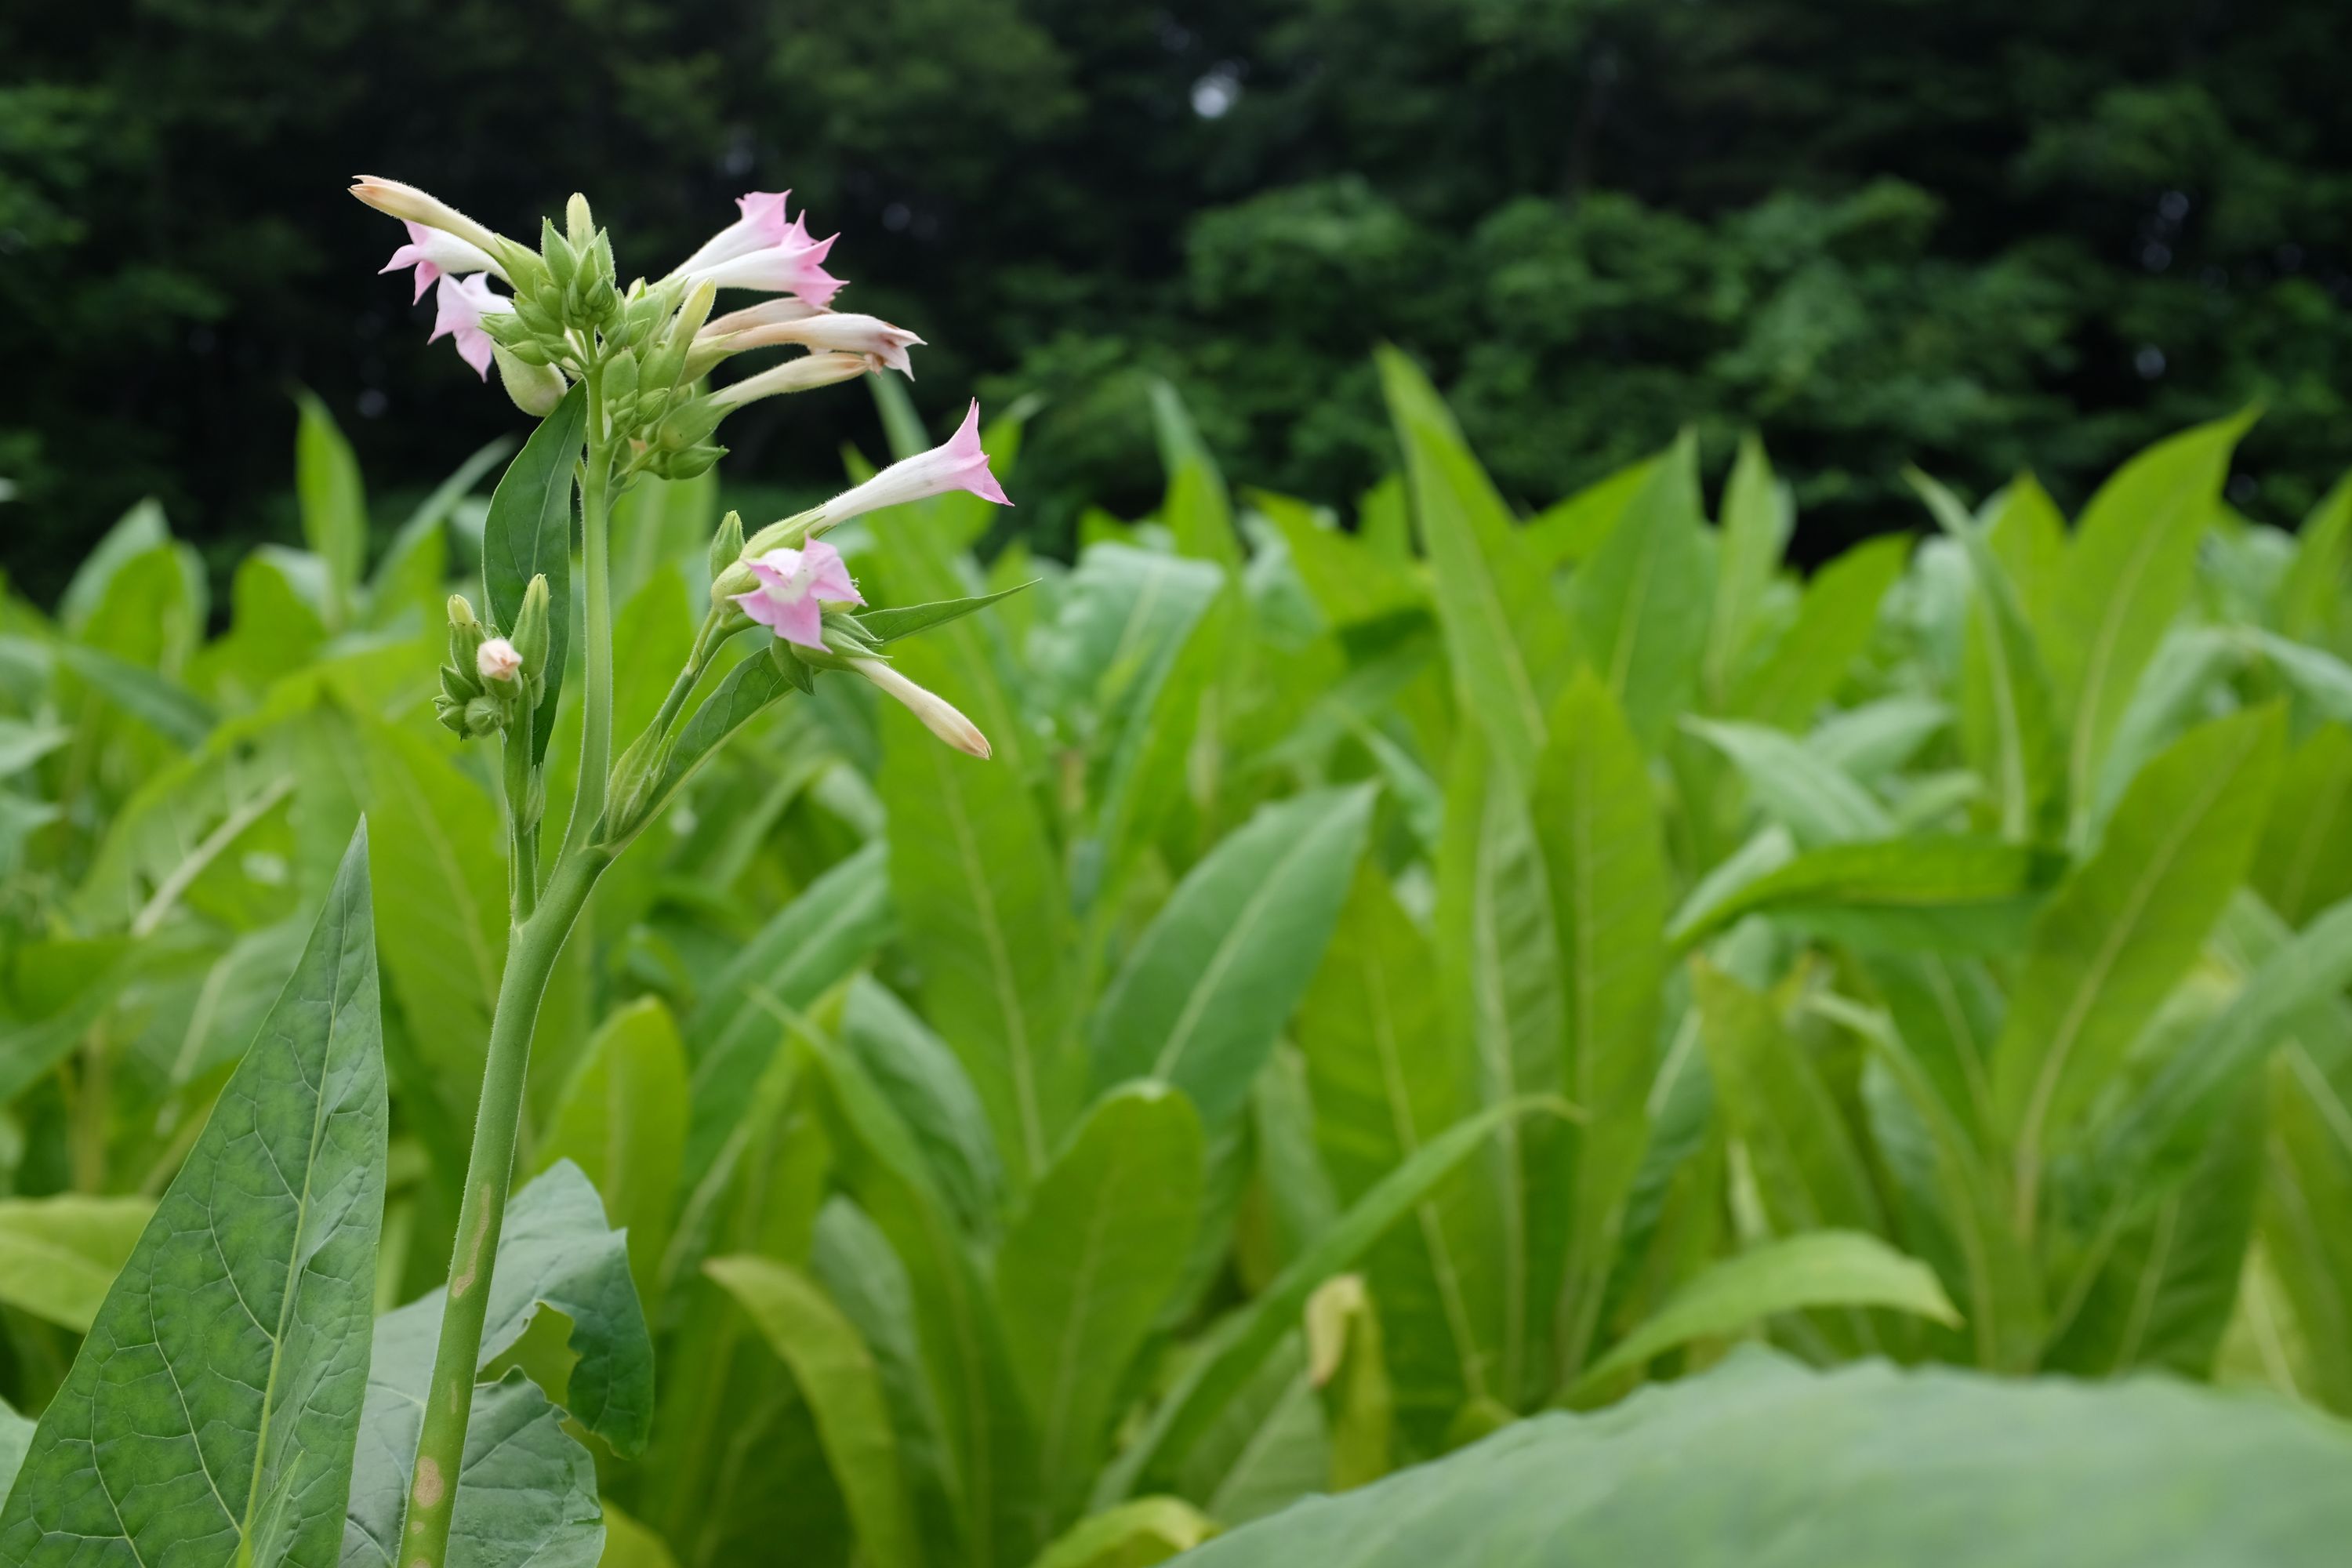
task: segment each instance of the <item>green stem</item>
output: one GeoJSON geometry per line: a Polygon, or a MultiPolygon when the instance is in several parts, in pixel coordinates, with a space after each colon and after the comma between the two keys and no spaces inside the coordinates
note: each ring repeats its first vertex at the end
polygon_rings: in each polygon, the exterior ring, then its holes
{"type": "Polygon", "coordinates": [[[588,426],[585,465],[582,481],[583,544],[585,573],[585,679],[582,758],[575,798],[564,841],[565,854],[587,846],[604,814],[611,764],[613,658],[608,533],[612,458],[598,370],[588,372],[588,426]]]}
{"type": "Polygon", "coordinates": [[[531,763],[533,714],[525,703],[504,741],[505,786],[509,828],[510,908],[512,922],[519,925],[530,920],[538,900],[538,823],[531,817],[529,798],[533,771],[531,763]]]}
{"type": "Polygon", "coordinates": [[[511,1184],[532,1034],[544,991],[556,960],[608,859],[597,851],[561,856],[537,910],[512,931],[493,1022],[436,1353],[417,1448],[399,1561],[405,1568],[444,1568],[495,1260],[511,1184]]]}

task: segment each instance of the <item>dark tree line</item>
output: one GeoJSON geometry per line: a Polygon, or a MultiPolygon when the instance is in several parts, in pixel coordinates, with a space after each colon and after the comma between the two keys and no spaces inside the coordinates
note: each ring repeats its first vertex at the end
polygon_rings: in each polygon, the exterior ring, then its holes
{"type": "MultiPolygon", "coordinates": [[[[355,171],[407,177],[518,233],[579,187],[656,273],[728,215],[737,191],[787,185],[841,241],[844,305],[898,319],[929,339],[918,399],[1046,393],[1020,481],[1025,522],[1051,547],[1087,500],[1139,510],[1157,489],[1142,378],[1176,381],[1236,479],[1342,502],[1391,462],[1366,350],[1387,338],[1429,363],[1514,499],[1537,506],[1694,423],[1716,457],[1753,424],[1799,481],[1809,552],[1913,518],[1896,475],[1908,460],[1979,489],[2029,463],[2068,501],[2116,458],[2167,428],[2263,398],[2231,495],[2255,514],[2291,521],[2352,454],[2352,100],[2340,84],[2344,18],[2337,0],[2161,0],[2126,8],[2081,0],[92,0],[0,9],[0,565],[41,597],[125,503],[157,493],[182,531],[224,552],[289,533],[290,384],[323,395],[378,482],[420,488],[517,416],[448,353],[379,267],[398,236],[338,192],[355,171]]],[[[787,404],[730,428],[733,484],[822,484],[842,440],[876,444],[871,410],[853,393],[787,404]]]]}

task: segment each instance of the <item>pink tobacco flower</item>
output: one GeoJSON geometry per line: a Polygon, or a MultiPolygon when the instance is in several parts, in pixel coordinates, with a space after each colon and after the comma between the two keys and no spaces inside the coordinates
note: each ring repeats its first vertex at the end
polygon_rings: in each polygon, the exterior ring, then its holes
{"type": "Polygon", "coordinates": [[[974,399],[961,425],[947,443],[890,466],[859,485],[828,501],[821,509],[820,527],[830,527],[852,517],[961,489],[1000,506],[1012,504],[988,466],[988,457],[980,441],[978,403],[974,399]]]}
{"type": "Polygon", "coordinates": [[[514,680],[521,668],[521,657],[511,642],[504,637],[490,637],[480,644],[477,650],[477,672],[482,679],[507,682],[514,680]]]}
{"type": "Polygon", "coordinates": [[[782,344],[803,344],[814,350],[853,353],[862,356],[877,369],[895,369],[912,380],[908,348],[924,342],[917,334],[872,316],[822,311],[796,319],[752,327],[715,341],[716,346],[730,353],[782,344]]]}
{"type": "Polygon", "coordinates": [[[415,268],[415,300],[421,300],[428,288],[441,276],[488,272],[503,279],[507,276],[493,257],[464,238],[412,220],[404,220],[411,242],[398,248],[380,272],[388,273],[411,265],[415,268]]]}
{"type": "Polygon", "coordinates": [[[781,638],[813,648],[823,648],[821,602],[865,604],[835,546],[813,541],[801,549],[775,548],[746,563],[758,584],[751,591],[730,596],[752,621],[771,628],[781,638]]]}
{"type": "Polygon", "coordinates": [[[936,737],[962,752],[984,760],[991,756],[991,746],[982,731],[945,699],[914,682],[880,658],[860,657],[849,660],[852,668],[910,710],[936,737]]]}
{"type": "Polygon", "coordinates": [[[436,291],[436,322],[427,342],[452,335],[460,356],[486,380],[495,344],[480,324],[486,316],[512,310],[512,301],[490,292],[487,279],[478,273],[461,279],[444,275],[438,281],[436,291]]]}
{"type": "Polygon", "coordinates": [[[806,234],[797,223],[788,224],[784,216],[789,192],[753,192],[738,198],[740,219],[708,240],[676,270],[679,274],[694,274],[749,253],[790,243],[808,244],[806,234]]]}

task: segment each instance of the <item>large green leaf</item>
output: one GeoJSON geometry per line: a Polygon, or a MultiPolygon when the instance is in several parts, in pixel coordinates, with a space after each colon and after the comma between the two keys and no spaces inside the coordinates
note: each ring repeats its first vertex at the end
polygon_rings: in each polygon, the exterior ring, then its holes
{"type": "Polygon", "coordinates": [[[1592,1366],[1583,1380],[1588,1385],[1692,1340],[1728,1335],[1775,1314],[1810,1308],[1855,1306],[1891,1308],[1956,1324],[1959,1318],[1930,1269],[1868,1234],[1824,1229],[1768,1242],[1714,1265],[1683,1287],[1659,1310],[1592,1366]]]}
{"type": "Polygon", "coordinates": [[[1789,486],[1776,479],[1761,441],[1752,432],[1743,437],[1723,495],[1713,605],[1704,658],[1702,690],[1711,708],[1721,711],[1730,689],[1732,675],[1753,634],[1768,591],[1794,527],[1794,507],[1789,486]]]}
{"type": "Polygon", "coordinates": [[[1395,349],[1382,349],[1379,364],[1391,419],[1406,458],[1413,511],[1430,563],[1434,596],[1462,704],[1486,731],[1504,768],[1521,780],[1528,778],[1543,740],[1546,710],[1569,666],[1570,624],[1550,584],[1435,392],[1417,367],[1395,349]]]}
{"type": "Polygon", "coordinates": [[[1800,742],[1778,731],[1751,723],[1692,720],[1683,720],[1684,727],[1722,752],[1740,772],[1765,812],[1786,826],[1801,844],[1810,847],[1891,837],[1894,825],[1885,806],[1833,763],[1800,742]]]}
{"type": "Polygon", "coordinates": [[[1559,1114],[1560,1102],[1529,1098],[1487,1108],[1432,1139],[1347,1210],[1251,1301],[1219,1321],[1181,1373],[1140,1435],[1108,1467],[1095,1489],[1094,1505],[1101,1508],[1128,1497],[1142,1479],[1182,1459],[1286,1337],[1295,1332],[1309,1297],[1328,1279],[1349,1268],[1377,1239],[1417,1207],[1475,1152],[1498,1126],[1535,1112],[1559,1114]]]}
{"type": "Polygon", "coordinates": [[[354,837],[297,972],[268,1017],[100,1311],[64,1384],[44,1412],[0,1522],[0,1559],[19,1565],[120,1560],[146,1563],[323,1564],[336,1552],[368,1371],[368,1336],[386,1171],[386,1109],[364,832],[354,837]]]}
{"type": "Polygon", "coordinates": [[[2063,576],[2052,606],[2052,642],[2047,650],[2053,683],[2071,728],[2068,755],[2069,798],[2077,813],[2086,806],[2101,757],[2148,661],[2192,588],[2198,542],[2211,514],[2235,444],[2253,417],[2248,413],[2201,426],[2159,443],[2133,458],[2101,487],[2085,510],[2065,556],[2063,576]]]}
{"type": "Polygon", "coordinates": [[[667,1244],[688,1121],[688,1071],[683,1046],[669,1011],[656,998],[641,998],[613,1014],[593,1037],[569,1079],[534,1159],[541,1171],[565,1159],[577,1165],[601,1195],[608,1222],[627,1233],[631,1269],[641,1296],[649,1296],[667,1244]]]}
{"type": "MultiPolygon", "coordinates": [[[[1538,1264],[1532,1282],[1549,1292],[1556,1378],[1571,1375],[1581,1363],[1596,1329],[1627,1193],[1648,1138],[1646,1101],[1655,1075],[1661,992],[1667,959],[1664,931],[1672,893],[1661,827],[1638,735],[1608,690],[1587,670],[1570,685],[1553,713],[1549,742],[1539,762],[1531,809],[1549,877],[1563,1001],[1560,1079],[1527,1089],[1563,1093],[1582,1118],[1565,1139],[1567,1187],[1531,1170],[1538,1264]]],[[[1532,1138],[1530,1154],[1543,1158],[1547,1139],[1532,1138]]]]}
{"type": "MultiPolygon", "coordinates": [[[[1437,963],[1432,939],[1413,924],[1378,870],[1367,866],[1360,870],[1323,963],[1299,1011],[1296,1032],[1308,1066],[1318,1147],[1342,1204],[1351,1204],[1465,1111],[1473,1087],[1455,1042],[1467,1043],[1445,1018],[1443,988],[1429,983],[1437,963]]],[[[1380,1308],[1399,1414],[1413,1441],[1433,1448],[1465,1399],[1495,1396],[1488,1363],[1501,1333],[1496,1274],[1501,1246],[1491,1199],[1472,1173],[1448,1183],[1414,1208],[1413,1223],[1374,1246],[1366,1265],[1380,1308]]]]}
{"type": "Polygon", "coordinates": [[[87,1331],[154,1213],[155,1204],[138,1196],[103,1197],[65,1193],[43,1198],[0,1200],[0,1301],[81,1333],[87,1331]]]}
{"type": "Polygon", "coordinates": [[[1881,1363],[1816,1374],[1767,1352],[1748,1351],[1711,1373],[1590,1415],[1551,1415],[1515,1426],[1458,1455],[1338,1499],[1312,1501],[1211,1542],[1185,1560],[1202,1568],[1479,1568],[1498,1563],[1670,1563],[1684,1568],[1817,1568],[1822,1564],[1902,1563],[1907,1568],[2317,1568],[2339,1560],[2352,1505],[2338,1479],[2352,1458],[2352,1438],[2336,1425],[2278,1405],[2151,1380],[2108,1390],[2063,1379],[2022,1384],[1941,1369],[1902,1372],[1881,1363]]]}
{"type": "Polygon", "coordinates": [[[1880,605],[1902,571],[1910,541],[1895,534],[1864,542],[1826,564],[1807,586],[1793,621],[1767,657],[1750,662],[1733,696],[1733,710],[1784,728],[1802,728],[1811,722],[1818,708],[1832,697],[1868,643],[1876,626],[1880,605]]]}
{"type": "Polygon", "coordinates": [[[1008,758],[979,763],[947,748],[894,703],[883,711],[884,761],[878,784],[889,823],[888,879],[910,954],[920,966],[923,1009],[956,1054],[981,1096],[1016,1184],[1034,1180],[1083,1100],[1086,1068],[1073,1029],[1072,919],[1056,855],[1027,784],[1008,758]]]}
{"type": "Polygon", "coordinates": [[[533,762],[543,758],[553,730],[570,643],[572,602],[570,584],[574,470],[585,440],[587,388],[577,383],[532,432],[494,489],[481,541],[484,586],[488,614],[499,633],[511,632],[531,577],[545,574],[551,595],[549,658],[545,674],[545,694],[532,724],[533,762]]]}
{"type": "Polygon", "coordinates": [[[1036,1184],[995,1256],[994,1288],[1010,1356],[1038,1436],[1040,1474],[1075,1504],[1099,1460],[1128,1369],[1181,1276],[1199,1206],[1203,1168],[1200,1121],[1183,1096],[1159,1084],[1135,1084],[1099,1100],[1036,1184]]]}
{"type": "MultiPolygon", "coordinates": [[[[593,1564],[602,1544],[593,1458],[563,1427],[567,1416],[625,1458],[644,1448],[653,1413],[653,1349],[631,1279],[625,1237],[607,1226],[599,1198],[577,1166],[556,1164],[515,1193],[504,1218],[482,1335],[480,1366],[487,1373],[519,1348],[543,1310],[568,1323],[569,1373],[551,1395],[516,1367],[496,1382],[478,1382],[452,1524],[452,1563],[494,1568],[520,1563],[593,1564]]],[[[394,1563],[446,1301],[446,1290],[438,1290],[376,1320],[358,1458],[342,1537],[343,1568],[388,1568],[394,1563]]]]}
{"type": "Polygon", "coordinates": [[[2120,801],[2097,852],[2071,874],[2039,915],[1992,1062],[1995,1108],[2013,1148],[2020,1218],[2028,1219],[2045,1157],[2113,1073],[2133,1040],[2184,973],[2244,871],[2265,813],[2279,759],[2281,720],[2276,710],[2255,710],[2205,725],[2176,742],[2146,769],[2120,801]]]}
{"type": "Polygon", "coordinates": [[[856,1327],[808,1278],[780,1263],[752,1256],[710,1258],[704,1268],[735,1298],[792,1373],[814,1418],[835,1483],[841,1489],[857,1534],[860,1562],[880,1568],[914,1568],[923,1561],[879,1372],[856,1327]]]}
{"type": "Polygon", "coordinates": [[[2332,723],[2320,726],[2291,754],[2282,771],[2273,808],[2248,879],[2288,925],[2300,925],[2317,910],[2352,895],[2352,728],[2332,723]]]}
{"type": "Polygon", "coordinates": [[[1579,649],[1645,747],[1654,747],[1669,730],[1676,711],[1692,696],[1709,632],[1712,595],[1697,482],[1696,438],[1685,433],[1628,501],[1623,516],[1597,553],[1576,573],[1571,596],[1579,649]]]}
{"type": "Polygon", "coordinates": [[[1003,1187],[1003,1163],[984,1109],[961,1063],[940,1039],[896,994],[866,976],[852,983],[842,1018],[842,1043],[896,1110],[925,1153],[927,1166],[940,1193],[966,1228],[980,1234],[996,1222],[1003,1187]]]}
{"type": "Polygon", "coordinates": [[[1680,915],[1672,934],[1678,946],[1693,946],[1751,913],[1767,912],[1864,949],[1969,951],[2006,947],[2022,930],[2038,899],[2063,864],[2058,856],[1992,838],[1924,835],[1860,843],[1835,843],[1805,852],[1680,915]]]}
{"type": "Polygon", "coordinates": [[[1365,841],[1375,795],[1369,785],[1312,792],[1265,808],[1220,845],[1189,873],[1143,934],[1095,1011],[1090,1026],[1097,1082],[1108,1087],[1133,1078],[1156,1078],[1185,1091],[1213,1131],[1241,1108],[1250,1084],[1319,963],[1365,841]]]}

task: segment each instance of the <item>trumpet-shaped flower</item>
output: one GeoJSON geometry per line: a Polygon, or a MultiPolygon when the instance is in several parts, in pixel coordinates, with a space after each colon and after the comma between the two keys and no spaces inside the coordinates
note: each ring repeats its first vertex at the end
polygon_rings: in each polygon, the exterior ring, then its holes
{"type": "Polygon", "coordinates": [[[985,760],[992,754],[988,739],[967,717],[940,695],[914,682],[881,658],[866,656],[850,658],[850,667],[910,710],[935,736],[959,751],[985,760]]]}
{"type": "Polygon", "coordinates": [[[768,396],[815,389],[863,375],[870,366],[862,355],[838,353],[824,353],[799,356],[719,389],[709,396],[712,405],[729,411],[768,396]]]}
{"type": "Polygon", "coordinates": [[[436,291],[436,321],[428,342],[451,335],[461,357],[486,381],[495,345],[481,323],[484,316],[513,310],[512,301],[490,292],[486,277],[477,273],[461,279],[444,275],[438,281],[436,291]]]}
{"type": "Polygon", "coordinates": [[[442,276],[489,272],[504,279],[507,276],[495,258],[479,247],[454,235],[412,220],[404,220],[411,242],[398,248],[380,273],[388,273],[411,265],[415,268],[415,300],[421,300],[428,288],[442,276]]]}
{"type": "Polygon", "coordinates": [[[393,216],[453,236],[484,253],[495,256],[512,244],[483,225],[417,187],[368,174],[355,177],[351,193],[364,204],[393,216]]]}
{"type": "Polygon", "coordinates": [[[713,352],[730,353],[779,344],[800,344],[814,350],[853,353],[862,356],[875,369],[894,369],[913,379],[908,348],[924,342],[917,334],[872,316],[824,311],[795,319],[754,326],[710,342],[713,352]]]}
{"type": "Polygon", "coordinates": [[[826,529],[854,516],[961,489],[999,506],[1012,504],[988,466],[988,457],[980,441],[978,403],[974,399],[956,433],[945,444],[896,463],[822,506],[816,526],[826,529]]]}
{"type": "Polygon", "coordinates": [[[812,542],[801,549],[779,548],[746,562],[757,583],[754,589],[730,596],[752,621],[771,628],[781,638],[813,648],[823,648],[821,604],[825,601],[865,604],[835,548],[822,542],[812,542]]]}
{"type": "Polygon", "coordinates": [[[476,650],[476,663],[478,675],[486,681],[512,682],[517,677],[522,666],[522,658],[511,642],[504,637],[491,637],[483,641],[476,650]]]}
{"type": "MultiPolygon", "coordinates": [[[[677,275],[692,274],[754,251],[786,244],[799,226],[785,219],[788,192],[752,192],[738,197],[739,219],[709,238],[677,268],[677,275]]],[[[797,243],[808,243],[804,229],[799,232],[797,243]]]]}
{"type": "Polygon", "coordinates": [[[673,274],[692,280],[709,279],[719,288],[739,288],[793,295],[821,310],[845,284],[822,268],[837,236],[813,241],[806,231],[804,216],[786,221],[783,209],[788,193],[751,193],[739,199],[740,219],[702,246],[673,274]]]}

